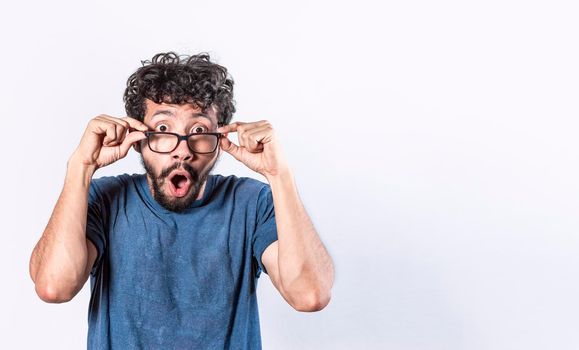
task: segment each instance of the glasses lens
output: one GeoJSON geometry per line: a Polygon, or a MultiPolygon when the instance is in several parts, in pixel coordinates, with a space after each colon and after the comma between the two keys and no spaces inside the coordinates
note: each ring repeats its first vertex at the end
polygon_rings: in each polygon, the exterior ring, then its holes
{"type": "Polygon", "coordinates": [[[156,152],[171,152],[176,146],[178,141],[178,137],[176,135],[168,134],[156,133],[158,134],[151,134],[149,137],[149,144],[152,150],[156,152]]]}
{"type": "Polygon", "coordinates": [[[199,153],[210,153],[216,150],[218,139],[217,135],[200,135],[192,135],[188,138],[188,142],[189,146],[194,152],[199,153]]]}

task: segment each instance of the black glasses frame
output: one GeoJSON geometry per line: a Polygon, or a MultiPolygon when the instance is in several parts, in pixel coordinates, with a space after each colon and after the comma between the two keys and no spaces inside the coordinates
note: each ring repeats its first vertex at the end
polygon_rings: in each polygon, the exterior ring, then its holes
{"type": "Polygon", "coordinates": [[[197,154],[207,154],[214,153],[219,145],[219,140],[223,135],[220,133],[193,133],[185,135],[180,135],[175,133],[169,132],[161,132],[145,131],[144,133],[147,137],[147,144],[149,148],[152,152],[163,154],[167,154],[173,152],[179,145],[183,141],[187,141],[191,136],[200,135],[211,135],[216,137],[217,141],[213,150],[209,152],[200,152],[194,151],[188,141],[187,145],[190,151],[197,154]],[[177,137],[178,141],[175,146],[171,151],[163,152],[153,150],[150,144],[150,136],[155,135],[173,135],[177,137]]]}

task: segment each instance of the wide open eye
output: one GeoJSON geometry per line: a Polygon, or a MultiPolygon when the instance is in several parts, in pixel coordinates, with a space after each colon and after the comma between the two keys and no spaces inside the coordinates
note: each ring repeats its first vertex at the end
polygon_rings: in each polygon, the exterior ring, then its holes
{"type": "Polygon", "coordinates": [[[191,132],[194,133],[205,133],[207,132],[207,128],[205,126],[199,125],[195,125],[197,126],[194,126],[191,132]]]}
{"type": "Polygon", "coordinates": [[[163,132],[167,132],[168,130],[168,126],[165,124],[160,124],[156,126],[156,129],[159,131],[163,132]]]}

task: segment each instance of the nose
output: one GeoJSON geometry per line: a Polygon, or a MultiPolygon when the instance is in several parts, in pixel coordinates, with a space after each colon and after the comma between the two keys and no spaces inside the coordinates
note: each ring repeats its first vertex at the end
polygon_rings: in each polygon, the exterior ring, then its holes
{"type": "Polygon", "coordinates": [[[178,144],[176,149],[172,152],[172,158],[178,161],[186,161],[192,159],[194,155],[189,148],[187,141],[188,140],[180,140],[178,144]]]}

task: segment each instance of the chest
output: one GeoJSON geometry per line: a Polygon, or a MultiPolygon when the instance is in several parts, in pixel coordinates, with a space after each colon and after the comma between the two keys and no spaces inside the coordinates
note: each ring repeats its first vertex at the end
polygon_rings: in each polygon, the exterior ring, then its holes
{"type": "Polygon", "coordinates": [[[137,296],[142,299],[148,299],[163,303],[184,303],[191,306],[210,303],[214,305],[225,304],[230,301],[241,278],[247,278],[252,263],[251,244],[251,223],[239,218],[232,220],[233,215],[226,215],[222,212],[176,218],[171,216],[156,216],[144,210],[133,211],[134,215],[118,215],[110,221],[108,229],[107,259],[110,283],[117,292],[137,296]]]}

